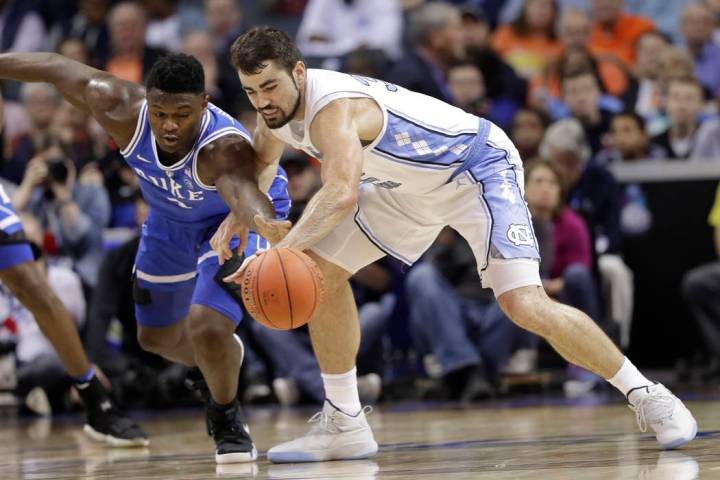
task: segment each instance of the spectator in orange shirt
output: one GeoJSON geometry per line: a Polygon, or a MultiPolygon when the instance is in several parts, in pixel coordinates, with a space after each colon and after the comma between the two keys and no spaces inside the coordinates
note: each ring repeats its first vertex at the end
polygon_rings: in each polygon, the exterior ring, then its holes
{"type": "Polygon", "coordinates": [[[626,69],[623,63],[614,56],[591,54],[588,48],[591,32],[591,22],[587,13],[581,10],[573,9],[563,10],[558,26],[558,33],[563,49],[562,55],[555,61],[548,62],[542,73],[533,78],[530,84],[530,93],[531,103],[545,109],[548,95],[554,98],[560,98],[561,94],[560,79],[561,72],[569,66],[580,63],[584,63],[590,66],[600,80],[603,91],[615,96],[620,96],[628,86],[630,74],[626,69]]]}
{"type": "Polygon", "coordinates": [[[499,27],[492,37],[492,47],[521,75],[526,78],[531,78],[543,69],[547,61],[557,58],[562,50],[559,40],[555,36],[554,27],[558,9],[555,0],[525,0],[522,12],[519,18],[511,24],[499,27]]]}
{"type": "Polygon", "coordinates": [[[610,53],[614,54],[628,65],[633,65],[635,60],[635,46],[637,41],[642,34],[655,29],[653,21],[647,18],[623,13],[624,0],[592,0],[592,14],[594,21],[590,43],[592,53],[610,53]]]}

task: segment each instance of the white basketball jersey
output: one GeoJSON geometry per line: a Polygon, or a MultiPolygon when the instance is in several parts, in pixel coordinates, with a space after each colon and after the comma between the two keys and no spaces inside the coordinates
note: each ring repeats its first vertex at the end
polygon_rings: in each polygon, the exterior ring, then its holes
{"type": "Polygon", "coordinates": [[[370,98],[376,101],[383,113],[383,128],[375,140],[363,148],[364,162],[361,184],[372,184],[378,187],[390,189],[399,193],[420,194],[427,193],[446,184],[456,172],[467,167],[468,163],[480,160],[470,158],[471,147],[479,136],[486,137],[491,123],[434,98],[408,90],[393,84],[370,78],[317,69],[308,69],[305,91],[305,115],[303,121],[292,121],[281,128],[271,130],[275,136],[284,142],[322,161],[322,154],[311,142],[309,128],[316,114],[330,102],[342,98],[370,98]]]}

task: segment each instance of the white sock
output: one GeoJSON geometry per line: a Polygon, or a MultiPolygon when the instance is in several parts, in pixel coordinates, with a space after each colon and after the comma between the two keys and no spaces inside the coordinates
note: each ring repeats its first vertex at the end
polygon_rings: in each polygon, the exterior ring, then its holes
{"type": "MultiPolygon", "coordinates": [[[[624,395],[627,397],[628,393],[635,388],[653,385],[655,383],[644,377],[626,356],[623,363],[623,364],[617,373],[611,378],[607,379],[607,381],[620,391],[624,395]]],[[[631,399],[628,400],[632,403],[631,399]]]]}
{"type": "Polygon", "coordinates": [[[321,374],[325,390],[325,396],[334,406],[349,415],[357,415],[362,408],[360,403],[357,385],[356,369],[355,367],[351,370],[342,374],[321,374]]]}

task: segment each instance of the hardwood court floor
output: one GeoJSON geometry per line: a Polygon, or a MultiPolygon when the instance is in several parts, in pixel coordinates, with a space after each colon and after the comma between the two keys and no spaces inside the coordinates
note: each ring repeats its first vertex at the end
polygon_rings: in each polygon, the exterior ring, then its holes
{"type": "Polygon", "coordinates": [[[153,438],[148,449],[107,449],[86,439],[74,422],[0,420],[0,479],[208,479],[212,478],[341,479],[361,480],[372,479],[575,479],[586,480],[603,479],[682,480],[720,478],[720,401],[712,400],[688,402],[701,428],[698,439],[680,450],[668,452],[658,451],[654,438],[637,430],[634,415],[622,403],[582,405],[569,405],[546,400],[541,403],[528,401],[510,406],[506,404],[481,404],[467,408],[416,404],[382,406],[369,417],[381,448],[378,456],[371,460],[313,464],[271,465],[263,453],[276,442],[304,433],[310,411],[283,411],[279,409],[251,409],[251,430],[262,456],[255,464],[216,467],[212,453],[212,442],[205,436],[203,416],[197,411],[176,411],[143,419],[143,424],[153,438]]]}

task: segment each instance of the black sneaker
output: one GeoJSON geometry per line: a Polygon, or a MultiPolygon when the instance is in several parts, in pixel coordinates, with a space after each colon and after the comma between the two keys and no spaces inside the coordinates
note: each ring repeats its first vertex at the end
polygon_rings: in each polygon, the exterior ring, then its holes
{"type": "Polygon", "coordinates": [[[229,407],[220,407],[212,402],[208,405],[207,414],[207,423],[209,431],[216,444],[216,464],[222,464],[250,462],[257,459],[257,450],[249,434],[249,430],[240,406],[236,399],[229,407]]]}
{"type": "Polygon", "coordinates": [[[93,377],[89,382],[82,384],[77,384],[76,387],[85,405],[87,416],[87,421],[83,431],[92,439],[103,442],[115,447],[149,446],[149,440],[147,435],[136,422],[117,409],[97,377],[93,377]]]}

